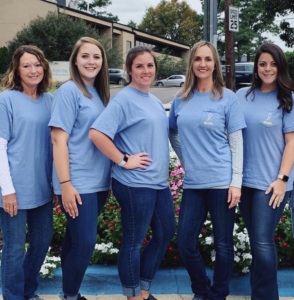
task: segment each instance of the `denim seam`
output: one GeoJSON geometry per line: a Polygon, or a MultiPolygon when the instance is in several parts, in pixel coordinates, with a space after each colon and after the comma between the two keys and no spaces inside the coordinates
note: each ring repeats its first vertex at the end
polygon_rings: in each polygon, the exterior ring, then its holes
{"type": "MultiPolygon", "coordinates": [[[[127,186],[127,189],[130,201],[130,208],[132,219],[132,225],[133,223],[132,230],[132,247],[130,248],[129,257],[129,266],[131,266],[132,256],[131,258],[132,252],[132,251],[134,244],[134,216],[133,212],[132,197],[130,189],[131,188],[127,186]]],[[[130,268],[130,272],[132,277],[131,279],[134,285],[134,277],[133,270],[134,269],[130,268]]]]}

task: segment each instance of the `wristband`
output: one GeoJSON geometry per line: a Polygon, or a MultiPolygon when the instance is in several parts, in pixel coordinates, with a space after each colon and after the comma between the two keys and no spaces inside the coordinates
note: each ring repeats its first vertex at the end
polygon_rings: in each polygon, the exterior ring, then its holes
{"type": "Polygon", "coordinates": [[[280,179],[285,182],[288,182],[289,177],[285,175],[279,174],[277,178],[280,179]]]}
{"type": "Polygon", "coordinates": [[[128,158],[125,154],[122,160],[118,165],[122,167],[123,166],[127,163],[128,159],[128,158]]]}
{"type": "Polygon", "coordinates": [[[71,181],[72,180],[69,180],[65,181],[59,183],[62,184],[63,184],[71,181]]]}

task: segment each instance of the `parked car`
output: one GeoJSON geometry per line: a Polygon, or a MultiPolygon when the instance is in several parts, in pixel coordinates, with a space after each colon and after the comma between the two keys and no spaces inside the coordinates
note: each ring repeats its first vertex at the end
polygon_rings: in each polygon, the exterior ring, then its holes
{"type": "Polygon", "coordinates": [[[127,72],[124,70],[120,69],[116,69],[110,68],[112,69],[108,69],[109,77],[109,82],[114,84],[125,85],[128,83],[128,79],[127,72]]]}
{"type": "MultiPolygon", "coordinates": [[[[242,63],[235,63],[235,74],[236,88],[238,89],[242,87],[250,86],[252,80],[254,63],[252,62],[246,62],[242,63]]],[[[223,76],[225,82],[226,74],[225,66],[222,66],[222,70],[223,76]]]]}
{"type": "Polygon", "coordinates": [[[158,80],[156,83],[157,86],[178,86],[182,87],[186,79],[184,75],[173,75],[165,79],[158,80]]]}

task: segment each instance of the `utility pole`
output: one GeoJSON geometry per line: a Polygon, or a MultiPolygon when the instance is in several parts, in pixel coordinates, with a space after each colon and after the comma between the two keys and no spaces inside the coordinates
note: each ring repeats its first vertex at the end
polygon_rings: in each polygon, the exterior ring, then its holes
{"type": "Polygon", "coordinates": [[[205,0],[204,5],[204,40],[211,42],[215,47],[216,49],[217,47],[217,10],[218,0],[205,0]]]}
{"type": "Polygon", "coordinates": [[[232,90],[235,91],[235,68],[234,49],[234,32],[230,30],[229,17],[230,19],[229,12],[229,6],[233,6],[233,0],[225,0],[225,52],[226,74],[226,82],[225,84],[227,88],[232,90]]]}

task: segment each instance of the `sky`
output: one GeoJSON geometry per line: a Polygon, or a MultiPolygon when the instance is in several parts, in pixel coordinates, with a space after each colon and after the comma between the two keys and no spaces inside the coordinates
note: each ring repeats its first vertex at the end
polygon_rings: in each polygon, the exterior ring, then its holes
{"type": "MultiPolygon", "coordinates": [[[[112,5],[107,6],[106,10],[119,17],[119,23],[123,24],[127,24],[131,20],[138,24],[140,24],[145,14],[147,8],[151,6],[153,7],[157,6],[160,2],[160,0],[112,0],[112,5]]],[[[185,0],[190,6],[193,9],[199,14],[203,14],[200,0],[185,0]]],[[[269,38],[275,43],[279,46],[285,51],[292,51],[294,50],[286,47],[284,42],[279,39],[280,38],[269,33],[269,38]]]]}

